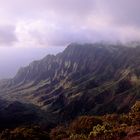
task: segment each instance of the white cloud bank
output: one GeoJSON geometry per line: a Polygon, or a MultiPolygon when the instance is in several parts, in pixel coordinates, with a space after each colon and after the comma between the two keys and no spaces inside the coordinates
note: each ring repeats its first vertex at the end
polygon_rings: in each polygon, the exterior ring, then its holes
{"type": "Polygon", "coordinates": [[[103,0],[0,0],[1,5],[0,6],[0,46],[22,46],[26,47],[35,46],[63,46],[72,42],[93,42],[102,40],[113,41],[140,40],[140,19],[139,15],[140,9],[140,0],[108,0],[109,1],[103,0]],[[5,25],[5,26],[1,32],[1,26],[5,25]],[[10,26],[14,28],[9,29],[10,26]]]}

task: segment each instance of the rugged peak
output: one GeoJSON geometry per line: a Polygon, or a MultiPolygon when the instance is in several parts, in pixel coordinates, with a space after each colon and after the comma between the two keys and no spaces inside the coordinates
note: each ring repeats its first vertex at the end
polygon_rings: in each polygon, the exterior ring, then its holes
{"type": "Polygon", "coordinates": [[[116,46],[103,44],[99,43],[91,44],[81,44],[73,43],[69,45],[68,46],[63,52],[62,52],[56,55],[48,55],[42,59],[31,63],[26,67],[24,67],[20,68],[20,69],[14,78],[13,77],[12,83],[17,84],[21,84],[29,82],[40,82],[41,80],[54,79],[55,77],[66,76],[66,75],[79,69],[80,70],[91,71],[95,69],[94,67],[99,67],[101,63],[107,63],[103,61],[103,59],[108,62],[108,59],[112,59],[112,53],[113,53],[117,50],[118,50],[116,46]],[[102,62],[99,61],[101,61],[102,59],[102,62]]]}
{"type": "Polygon", "coordinates": [[[84,51],[89,49],[96,50],[97,49],[98,50],[102,50],[100,49],[104,50],[108,50],[112,51],[115,50],[113,51],[118,50],[125,48],[127,46],[125,46],[121,44],[118,44],[114,45],[116,44],[102,43],[96,43],[92,44],[88,43],[83,44],[73,43],[72,43],[69,45],[68,46],[65,50],[64,52],[67,51],[65,52],[74,51],[72,52],[77,51],[83,51],[84,49],[84,51]]]}

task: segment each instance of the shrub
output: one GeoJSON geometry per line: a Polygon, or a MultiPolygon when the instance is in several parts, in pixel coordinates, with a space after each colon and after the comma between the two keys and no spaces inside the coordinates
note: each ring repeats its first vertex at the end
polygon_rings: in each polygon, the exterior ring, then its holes
{"type": "Polygon", "coordinates": [[[71,131],[75,134],[85,134],[85,135],[89,134],[93,127],[94,126],[96,126],[98,124],[102,124],[102,120],[97,117],[89,116],[81,116],[83,117],[79,117],[71,123],[69,128],[70,130],[71,131]]]}
{"type": "Polygon", "coordinates": [[[140,101],[136,101],[136,103],[132,106],[131,111],[131,112],[135,113],[133,112],[137,113],[135,112],[140,112],[140,101]]]}
{"type": "Polygon", "coordinates": [[[72,134],[69,139],[70,140],[86,140],[89,139],[85,136],[87,135],[81,134],[72,134]]]}
{"type": "Polygon", "coordinates": [[[108,124],[103,124],[105,125],[100,125],[94,126],[92,131],[90,132],[89,136],[89,140],[96,139],[94,138],[105,140],[110,140],[114,138],[114,132],[112,126],[111,126],[108,124]]]}
{"type": "Polygon", "coordinates": [[[63,126],[59,126],[51,130],[50,135],[51,140],[61,140],[65,138],[68,138],[69,137],[69,133],[67,129],[68,128],[66,128],[63,126]]]}
{"type": "Polygon", "coordinates": [[[22,127],[14,128],[16,129],[9,131],[11,130],[6,130],[1,133],[0,138],[2,140],[50,140],[48,133],[47,133],[43,131],[39,129],[41,128],[34,126],[36,127],[22,127]]]}

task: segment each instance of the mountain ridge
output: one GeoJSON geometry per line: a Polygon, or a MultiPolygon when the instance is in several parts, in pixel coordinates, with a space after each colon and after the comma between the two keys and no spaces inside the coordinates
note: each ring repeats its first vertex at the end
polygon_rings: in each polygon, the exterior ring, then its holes
{"type": "Polygon", "coordinates": [[[69,119],[76,116],[80,114],[102,114],[116,112],[127,112],[134,102],[139,99],[139,78],[140,76],[138,64],[140,64],[139,58],[140,50],[138,47],[132,48],[123,46],[100,44],[84,44],[82,45],[73,43],[69,45],[64,51],[56,55],[49,55],[41,60],[32,62],[30,65],[19,70],[16,76],[12,79],[6,81],[2,84],[0,84],[0,94],[3,98],[11,100],[18,100],[22,102],[29,102],[39,106],[47,111],[56,114],[54,115],[60,114],[60,120],[65,118],[69,119]]]}

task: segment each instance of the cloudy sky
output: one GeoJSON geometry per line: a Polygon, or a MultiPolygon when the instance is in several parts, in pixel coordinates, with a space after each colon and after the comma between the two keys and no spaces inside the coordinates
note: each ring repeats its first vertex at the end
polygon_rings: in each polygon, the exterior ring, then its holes
{"type": "Polygon", "coordinates": [[[72,42],[78,42],[83,43],[87,42],[108,41],[120,41],[124,42],[136,40],[140,40],[140,0],[0,0],[0,79],[10,77],[14,75],[19,67],[26,65],[33,60],[42,58],[44,56],[49,53],[56,53],[63,50],[66,45],[72,42]]]}

